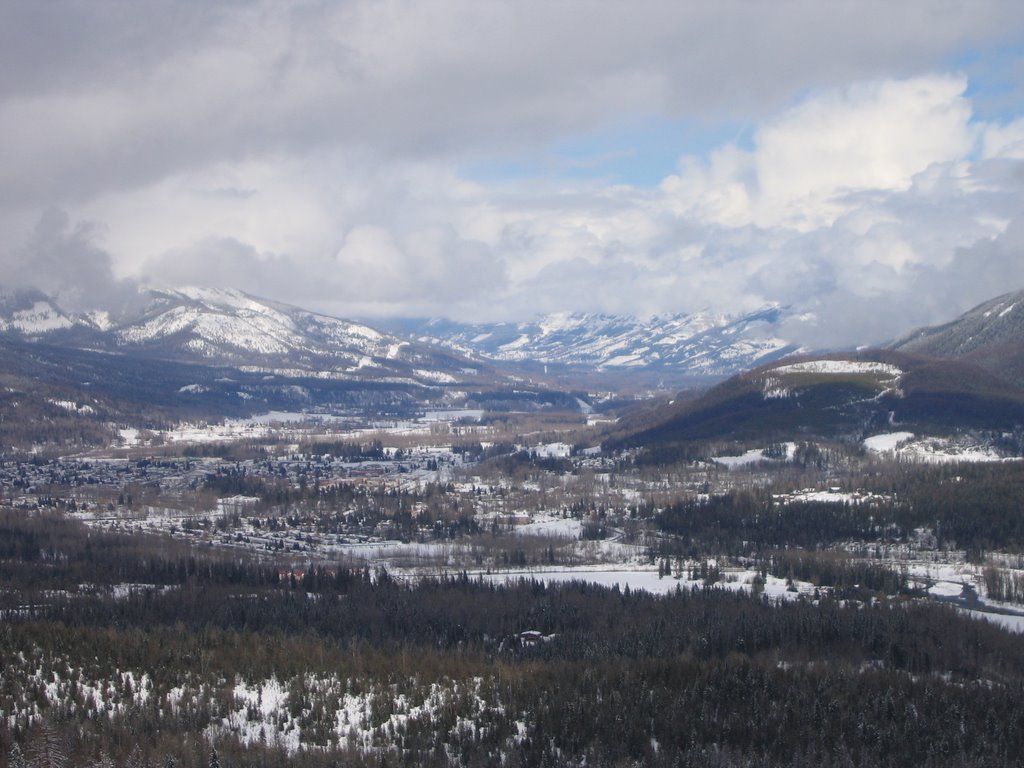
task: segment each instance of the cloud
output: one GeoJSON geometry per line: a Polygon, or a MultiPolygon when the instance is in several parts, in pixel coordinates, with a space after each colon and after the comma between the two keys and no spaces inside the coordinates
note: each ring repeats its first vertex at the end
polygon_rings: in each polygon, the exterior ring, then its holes
{"type": "MultiPolygon", "coordinates": [[[[1019,113],[981,118],[976,84],[948,65],[956,56],[1019,40],[1024,6],[996,1],[936,6],[931,0],[764,4],[733,1],[711,4],[546,2],[482,3],[471,0],[209,3],[86,4],[57,1],[0,5],[0,258],[9,277],[105,297],[125,274],[140,281],[230,286],[338,314],[444,314],[467,318],[514,318],[540,311],[581,309],[630,312],[745,311],[772,300],[805,308],[819,319],[798,332],[823,344],[879,340],[897,326],[945,320],[987,283],[964,266],[969,253],[1009,281],[1017,274],[1007,245],[1020,222],[1024,130],[1019,113]],[[465,168],[525,165],[520,161],[621,129],[632,121],[656,125],[658,137],[679,126],[678,167],[665,167],[661,185],[611,184],[552,165],[538,175],[469,180],[465,168]],[[92,265],[77,283],[53,277],[52,261],[92,265]],[[64,221],[35,222],[48,209],[68,211],[64,221]],[[699,133],[702,146],[684,144],[699,133]]],[[[620,147],[599,145],[594,157],[630,156],[628,136],[620,147]]]]}
{"type": "Polygon", "coordinates": [[[992,125],[987,127],[983,134],[983,157],[992,158],[1024,159],[1024,117],[1005,125],[992,125]]]}
{"type": "Polygon", "coordinates": [[[175,249],[148,263],[146,272],[160,276],[158,283],[168,286],[195,285],[207,287],[236,288],[257,295],[341,315],[394,314],[394,306],[423,307],[433,315],[441,304],[495,293],[505,284],[502,265],[483,243],[460,239],[451,228],[438,227],[413,231],[400,243],[383,227],[363,225],[350,229],[336,255],[324,258],[299,260],[287,255],[259,251],[252,244],[229,238],[207,238],[186,247],[175,249]]]}
{"type": "Polygon", "coordinates": [[[91,222],[73,223],[65,211],[53,208],[44,212],[37,222],[28,242],[0,258],[0,284],[13,288],[36,288],[58,298],[65,310],[78,311],[101,308],[123,310],[137,298],[133,282],[118,279],[113,274],[110,255],[95,244],[99,228],[91,222]]]}
{"type": "MultiPolygon", "coordinates": [[[[489,186],[467,182],[442,164],[345,165],[346,184],[337,185],[330,171],[339,167],[330,154],[291,165],[247,164],[163,183],[150,194],[127,195],[140,251],[163,226],[161,215],[180,206],[188,225],[183,232],[161,234],[156,243],[181,238],[167,258],[152,250],[141,272],[176,281],[233,285],[340,314],[444,314],[473,319],[521,317],[544,311],[581,310],[648,314],[709,310],[741,313],[773,301],[805,309],[818,319],[789,329],[807,344],[831,346],[883,341],[915,325],[943,321],[975,300],[955,297],[968,284],[956,268],[957,253],[999,237],[1019,215],[1022,188],[1021,163],[1001,150],[988,157],[982,146],[1011,142],[1014,129],[975,121],[959,75],[927,75],[911,80],[875,82],[816,92],[754,128],[749,149],[725,142],[705,160],[684,156],[679,171],[654,189],[583,182],[517,182],[489,186]],[[246,233],[243,259],[229,240],[215,236],[225,228],[246,233]],[[248,190],[245,195],[206,194],[223,188],[248,190]]],[[[988,269],[1010,276],[1009,264],[988,269]]]]}
{"type": "Polygon", "coordinates": [[[936,9],[928,0],[893,5],[882,0],[794,4],[790,9],[740,2],[666,4],[652,0],[635,3],[542,2],[482,3],[465,0],[328,3],[231,2],[79,3],[57,1],[40,4],[10,2],[0,13],[0,204],[64,205],[108,191],[152,184],[163,178],[216,163],[342,147],[387,158],[429,159],[534,150],[555,138],[634,115],[761,118],[808,89],[917,72],[964,46],[1002,40],[1024,25],[1024,10],[997,0],[936,9]]]}
{"type": "Polygon", "coordinates": [[[760,227],[786,226],[805,231],[829,224],[852,205],[843,198],[864,190],[895,191],[907,189],[915,176],[934,164],[964,158],[975,144],[970,105],[963,95],[968,83],[961,77],[927,76],[910,80],[873,82],[818,94],[764,123],[756,132],[750,152],[731,145],[718,149],[706,165],[696,158],[684,158],[682,172],[665,180],[662,185],[680,215],[693,215],[727,226],[754,224],[760,227]]]}

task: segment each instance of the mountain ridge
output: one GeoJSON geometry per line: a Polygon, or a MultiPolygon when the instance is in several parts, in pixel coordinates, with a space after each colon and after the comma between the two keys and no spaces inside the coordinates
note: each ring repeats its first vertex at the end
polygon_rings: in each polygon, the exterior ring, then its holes
{"type": "Polygon", "coordinates": [[[293,369],[355,379],[394,377],[451,384],[473,378],[482,369],[502,368],[502,377],[544,378],[548,371],[565,379],[592,374],[597,378],[649,374],[648,380],[712,382],[749,368],[807,350],[783,337],[779,327],[794,316],[793,309],[773,303],[737,316],[707,311],[644,318],[600,313],[554,313],[528,321],[501,323],[463,323],[440,318],[357,321],[338,318],[235,290],[187,287],[148,289],[140,306],[116,316],[106,312],[70,313],[61,308],[58,300],[34,290],[0,295],[0,331],[70,347],[145,354],[162,359],[264,368],[274,372],[293,369]]]}
{"type": "Polygon", "coordinates": [[[103,313],[72,313],[62,310],[57,301],[37,291],[8,292],[0,301],[0,331],[58,346],[144,356],[171,361],[236,367],[270,373],[336,378],[340,380],[408,382],[432,386],[482,383],[491,375],[482,361],[468,360],[452,351],[418,344],[354,321],[336,318],[231,289],[185,288],[148,290],[143,308],[114,319],[103,313]]]}
{"type": "Polygon", "coordinates": [[[1021,386],[1024,382],[1024,290],[1001,295],[978,305],[954,320],[940,325],[918,329],[894,342],[889,348],[936,358],[959,360],[972,363],[983,369],[999,376],[1009,383],[1021,386]]]}
{"type": "Polygon", "coordinates": [[[923,434],[946,434],[963,430],[1014,430],[1024,423],[1024,390],[1007,385],[1002,379],[964,361],[945,361],[877,348],[849,354],[787,358],[737,375],[715,386],[698,398],[668,405],[617,427],[606,442],[611,447],[658,448],[702,441],[839,439],[858,442],[874,434],[907,429],[923,434]]]}
{"type": "Polygon", "coordinates": [[[791,308],[774,304],[737,316],[706,312],[639,318],[631,316],[596,313],[555,313],[525,322],[487,323],[463,323],[438,319],[408,319],[389,322],[388,327],[418,341],[443,346],[495,362],[526,363],[570,369],[593,369],[601,371],[647,371],[670,372],[708,380],[720,379],[745,369],[806,350],[774,333],[782,322],[793,315],[791,308]]]}

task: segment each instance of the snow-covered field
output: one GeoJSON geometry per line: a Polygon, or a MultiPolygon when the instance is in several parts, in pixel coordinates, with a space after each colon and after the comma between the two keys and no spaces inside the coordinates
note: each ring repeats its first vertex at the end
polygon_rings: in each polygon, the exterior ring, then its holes
{"type": "Polygon", "coordinates": [[[785,459],[779,459],[768,456],[765,449],[751,449],[740,455],[730,456],[721,456],[713,458],[714,462],[730,469],[745,467],[758,464],[765,461],[774,462],[785,460],[792,460],[797,446],[792,442],[783,443],[785,451],[785,459]]]}
{"type": "Polygon", "coordinates": [[[990,446],[961,442],[949,438],[927,437],[917,437],[913,432],[898,431],[871,436],[863,441],[864,448],[869,452],[881,455],[888,455],[899,459],[927,463],[980,462],[995,462],[1020,459],[1019,457],[1005,458],[990,446]]]}
{"type": "Polygon", "coordinates": [[[771,369],[771,373],[780,375],[810,373],[823,374],[869,374],[894,379],[902,376],[903,371],[895,365],[870,361],[828,360],[814,360],[779,366],[771,369]]]}
{"type": "MultiPolygon", "coordinates": [[[[657,568],[639,563],[631,565],[624,563],[613,567],[590,566],[512,570],[495,573],[475,572],[469,574],[497,584],[511,583],[520,579],[534,580],[548,584],[583,582],[610,588],[637,590],[657,595],[672,594],[678,589],[687,590],[705,584],[701,579],[690,580],[683,575],[679,576],[660,574],[657,568]]],[[[802,582],[791,582],[769,575],[764,581],[762,593],[774,599],[792,599],[813,594],[815,588],[813,584],[802,582]]],[[[716,588],[749,592],[755,589],[756,571],[741,569],[723,569],[721,580],[715,583],[716,588]]]]}

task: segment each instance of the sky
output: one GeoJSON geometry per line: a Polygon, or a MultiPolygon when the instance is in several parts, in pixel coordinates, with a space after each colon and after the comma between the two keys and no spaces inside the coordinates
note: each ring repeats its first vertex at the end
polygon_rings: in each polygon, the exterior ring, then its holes
{"type": "Polygon", "coordinates": [[[380,0],[268,2],[232,0],[6,0],[0,4],[0,287],[41,287],[73,309],[125,307],[141,286],[197,285],[232,288],[344,317],[442,316],[475,321],[526,319],[548,312],[584,311],[652,315],[708,310],[733,315],[775,302],[795,308],[791,335],[813,347],[874,343],[953,317],[986,299],[1024,286],[1024,3],[987,0],[680,1],[646,0],[380,0]]]}

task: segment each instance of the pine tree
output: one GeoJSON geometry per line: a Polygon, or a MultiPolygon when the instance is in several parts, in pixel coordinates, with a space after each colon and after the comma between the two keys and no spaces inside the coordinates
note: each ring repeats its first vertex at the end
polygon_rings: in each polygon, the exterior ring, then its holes
{"type": "Polygon", "coordinates": [[[9,752],[8,759],[8,764],[9,768],[28,768],[28,762],[23,753],[18,743],[14,742],[9,752]]]}
{"type": "Polygon", "coordinates": [[[211,753],[210,757],[209,768],[221,768],[220,760],[219,755],[217,751],[215,746],[211,748],[211,753]]]}
{"type": "Polygon", "coordinates": [[[147,764],[142,754],[140,746],[136,744],[129,755],[126,766],[129,768],[146,768],[147,764]]]}
{"type": "Polygon", "coordinates": [[[28,756],[33,768],[65,768],[68,759],[58,734],[51,724],[44,719],[31,745],[28,756]]]}

